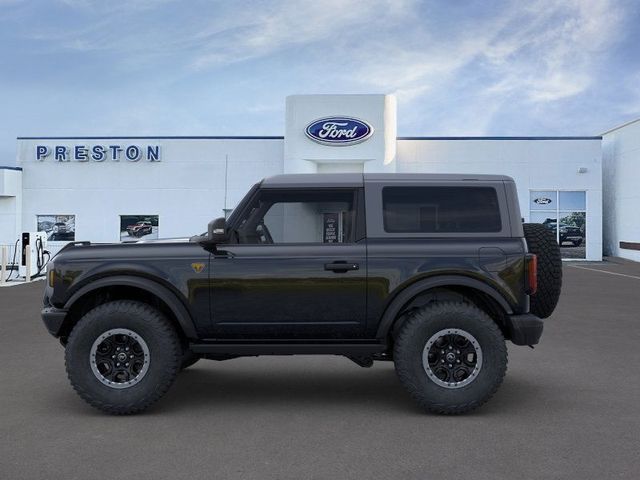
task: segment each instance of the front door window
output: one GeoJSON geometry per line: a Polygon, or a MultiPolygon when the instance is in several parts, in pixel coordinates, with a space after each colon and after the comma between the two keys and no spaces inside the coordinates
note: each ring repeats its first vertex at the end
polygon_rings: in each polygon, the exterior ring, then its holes
{"type": "Polygon", "coordinates": [[[294,244],[351,243],[353,236],[353,191],[345,191],[273,192],[265,191],[257,199],[241,221],[237,231],[239,244],[294,244]]]}

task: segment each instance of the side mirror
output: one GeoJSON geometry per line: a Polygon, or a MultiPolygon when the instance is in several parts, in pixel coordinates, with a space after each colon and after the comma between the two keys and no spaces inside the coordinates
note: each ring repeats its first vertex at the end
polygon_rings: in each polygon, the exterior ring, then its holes
{"type": "Polygon", "coordinates": [[[208,225],[207,238],[208,242],[216,244],[223,243],[227,240],[226,221],[224,217],[221,217],[211,221],[208,225]]]}

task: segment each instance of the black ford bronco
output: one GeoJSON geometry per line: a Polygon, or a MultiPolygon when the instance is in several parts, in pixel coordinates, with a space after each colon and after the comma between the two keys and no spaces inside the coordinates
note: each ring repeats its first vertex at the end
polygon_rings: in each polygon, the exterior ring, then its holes
{"type": "Polygon", "coordinates": [[[144,410],[166,393],[179,371],[201,359],[224,360],[245,356],[308,354],[342,355],[367,368],[375,361],[393,361],[401,382],[420,405],[431,412],[454,414],[467,412],[485,403],[500,386],[507,368],[506,339],[519,346],[539,343],[544,319],[553,313],[561,290],[560,251],[553,233],[543,225],[522,223],[514,180],[508,177],[483,175],[360,174],[311,174],[271,176],[255,185],[228,218],[213,219],[206,234],[182,240],[116,244],[69,243],[48,265],[42,316],[47,329],[65,345],[67,375],[78,394],[91,405],[109,413],[128,414],[144,410]]]}

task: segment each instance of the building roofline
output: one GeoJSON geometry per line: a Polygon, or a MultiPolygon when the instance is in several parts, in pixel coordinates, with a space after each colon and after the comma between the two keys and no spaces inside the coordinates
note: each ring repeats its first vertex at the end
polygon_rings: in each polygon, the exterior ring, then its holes
{"type": "MultiPolygon", "coordinates": [[[[129,140],[154,140],[173,139],[180,140],[184,139],[241,140],[283,140],[285,136],[74,136],[20,136],[16,140],[114,140],[118,139],[129,140]]],[[[601,140],[603,136],[447,136],[398,136],[396,140],[437,140],[441,141],[460,140],[544,140],[601,140]]],[[[630,122],[617,128],[620,128],[634,122],[630,122]]]]}
{"type": "Polygon", "coordinates": [[[627,122],[610,129],[602,133],[601,135],[605,135],[617,130],[625,127],[640,121],[640,118],[636,118],[638,119],[632,120],[627,122]]]}
{"type": "Polygon", "coordinates": [[[17,137],[17,140],[99,140],[122,139],[147,139],[151,140],[160,139],[208,139],[231,140],[281,140],[285,138],[282,136],[76,136],[27,136],[23,137],[17,137]]]}
{"type": "Polygon", "coordinates": [[[397,137],[397,140],[508,140],[577,140],[601,140],[603,136],[474,136],[454,136],[450,137],[422,136],[406,136],[404,137],[397,137]]]}
{"type": "Polygon", "coordinates": [[[0,164],[0,170],[10,170],[21,171],[23,170],[22,167],[6,166],[1,166],[0,164]]]}

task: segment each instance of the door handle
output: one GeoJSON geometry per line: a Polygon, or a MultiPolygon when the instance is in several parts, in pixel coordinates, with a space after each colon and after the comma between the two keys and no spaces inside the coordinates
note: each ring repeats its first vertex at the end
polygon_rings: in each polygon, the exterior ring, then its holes
{"type": "Polygon", "coordinates": [[[332,271],[336,273],[344,273],[350,270],[359,270],[359,264],[355,263],[349,263],[345,261],[337,261],[332,263],[327,263],[323,266],[325,270],[332,271]]]}

